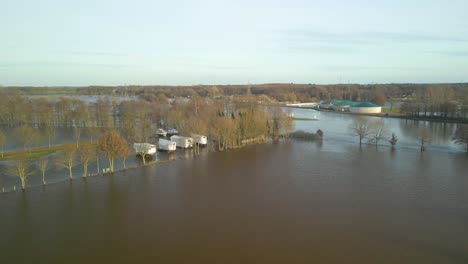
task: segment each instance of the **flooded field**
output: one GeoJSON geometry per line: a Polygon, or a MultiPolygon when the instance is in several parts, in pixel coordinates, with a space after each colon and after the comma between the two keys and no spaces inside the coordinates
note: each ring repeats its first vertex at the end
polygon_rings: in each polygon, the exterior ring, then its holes
{"type": "MultiPolygon", "coordinates": [[[[436,136],[425,153],[419,151],[417,140],[411,136],[412,121],[388,119],[388,125],[398,134],[400,141],[395,149],[385,146],[364,145],[360,148],[356,139],[348,135],[347,130],[351,116],[322,113],[319,121],[296,121],[296,128],[311,131],[321,128],[325,133],[325,139],[322,143],[290,140],[253,146],[226,152],[205,152],[197,157],[178,157],[175,161],[87,179],[78,178],[72,182],[64,180],[42,187],[32,187],[24,193],[20,191],[0,194],[0,221],[2,228],[0,239],[1,258],[8,262],[29,263],[39,260],[71,263],[99,262],[224,263],[468,263],[468,157],[459,147],[452,144],[449,135],[456,125],[437,123],[430,123],[436,136]]],[[[296,110],[296,115],[308,115],[308,110],[296,110]]]]}

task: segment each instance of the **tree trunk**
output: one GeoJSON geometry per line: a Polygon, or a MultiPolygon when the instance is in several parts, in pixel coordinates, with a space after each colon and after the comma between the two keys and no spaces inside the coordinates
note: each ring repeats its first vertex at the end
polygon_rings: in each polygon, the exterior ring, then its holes
{"type": "Polygon", "coordinates": [[[97,174],[101,173],[100,172],[99,160],[99,156],[97,155],[96,159],[97,157],[97,174]]]}
{"type": "Polygon", "coordinates": [[[88,162],[84,162],[83,165],[83,177],[87,177],[88,173],[87,174],[88,162]]]}
{"type": "Polygon", "coordinates": [[[45,171],[42,171],[42,179],[43,185],[46,185],[45,176],[45,171]]]}
{"type": "Polygon", "coordinates": [[[110,158],[109,159],[109,163],[110,171],[113,172],[114,172],[114,158],[112,157],[110,158]]]}
{"type": "Polygon", "coordinates": [[[22,191],[25,191],[26,187],[25,176],[20,176],[21,183],[21,187],[22,191]]]}
{"type": "Polygon", "coordinates": [[[70,167],[69,165],[69,176],[70,180],[73,180],[72,169],[71,165],[70,167]]]}

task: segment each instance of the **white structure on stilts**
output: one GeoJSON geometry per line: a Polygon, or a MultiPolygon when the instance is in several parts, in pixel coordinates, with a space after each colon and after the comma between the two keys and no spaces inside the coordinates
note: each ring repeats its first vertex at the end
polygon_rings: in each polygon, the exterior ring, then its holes
{"type": "Polygon", "coordinates": [[[193,138],[189,137],[186,137],[174,135],[175,136],[171,136],[171,141],[175,142],[177,147],[182,148],[192,148],[194,143],[194,142],[193,138]]]}
{"type": "Polygon", "coordinates": [[[195,144],[201,145],[202,146],[207,145],[208,141],[207,142],[207,137],[202,135],[192,134],[192,138],[194,139],[195,144]]]}
{"type": "Polygon", "coordinates": [[[162,151],[171,152],[175,151],[176,149],[176,142],[175,142],[168,140],[160,138],[158,143],[159,147],[158,149],[162,151]]]}

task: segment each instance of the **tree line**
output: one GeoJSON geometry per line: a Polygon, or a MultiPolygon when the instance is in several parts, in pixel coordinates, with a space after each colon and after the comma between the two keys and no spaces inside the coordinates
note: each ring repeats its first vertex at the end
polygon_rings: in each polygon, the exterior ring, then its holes
{"type": "MultiPolygon", "coordinates": [[[[363,141],[367,140],[368,143],[373,144],[377,147],[379,143],[387,141],[393,148],[397,143],[398,139],[396,133],[390,133],[384,119],[378,119],[370,120],[364,117],[356,117],[349,126],[349,133],[359,139],[359,144],[362,145],[363,141]]],[[[468,154],[468,125],[464,124],[459,124],[452,139],[457,144],[461,145],[468,154]]],[[[416,132],[416,136],[419,142],[421,151],[425,151],[427,146],[431,141],[431,132],[426,126],[420,126],[416,132]]]]}
{"type": "Polygon", "coordinates": [[[213,97],[223,95],[227,96],[236,95],[266,95],[274,100],[282,102],[287,101],[300,101],[305,102],[334,99],[360,101],[373,101],[382,95],[384,99],[389,102],[396,99],[400,99],[410,97],[418,93],[423,93],[431,89],[437,89],[452,90],[458,99],[460,94],[466,98],[468,83],[434,84],[413,84],[409,83],[395,84],[332,84],[326,85],[312,84],[277,83],[267,84],[229,85],[203,85],[181,86],[160,86],[156,85],[146,86],[100,86],[78,87],[6,87],[0,88],[1,93],[13,95],[101,95],[146,97],[152,95],[161,95],[168,98],[181,97],[188,97],[197,94],[202,97],[213,97]]]}
{"type": "MultiPolygon", "coordinates": [[[[0,125],[13,131],[13,137],[22,144],[24,158],[17,158],[8,173],[20,177],[22,188],[26,188],[26,178],[33,171],[41,171],[43,185],[46,183],[45,174],[50,165],[47,156],[36,158],[34,150],[40,145],[45,149],[57,150],[54,138],[56,129],[62,127],[70,128],[75,143],[69,144],[57,142],[60,146],[53,161],[53,165],[67,169],[69,178],[73,180],[73,168],[82,163],[84,178],[88,175],[88,164],[95,161],[99,167],[99,158],[105,157],[110,172],[115,171],[115,158],[121,158],[124,169],[126,159],[131,153],[129,145],[134,142],[152,142],[156,127],[168,128],[173,127],[179,130],[180,134],[190,136],[194,134],[208,135],[211,140],[213,148],[219,150],[236,148],[249,143],[263,141],[269,138],[276,140],[283,134],[289,131],[292,125],[292,119],[278,107],[268,107],[257,104],[255,96],[246,96],[233,99],[220,98],[214,99],[194,95],[188,100],[174,100],[170,102],[167,98],[155,96],[144,99],[137,99],[123,101],[99,100],[95,102],[87,102],[79,99],[63,98],[51,101],[44,98],[34,99],[22,96],[15,95],[0,99],[15,109],[13,111],[7,107],[0,108],[0,125]],[[84,132],[92,142],[81,142],[80,138],[84,132]]],[[[0,143],[3,158],[3,146],[8,139],[0,128],[0,143]]]]}

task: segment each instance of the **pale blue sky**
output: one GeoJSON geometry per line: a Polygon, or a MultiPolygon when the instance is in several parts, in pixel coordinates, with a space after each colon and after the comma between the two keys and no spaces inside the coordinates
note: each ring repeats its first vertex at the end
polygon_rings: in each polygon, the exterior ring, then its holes
{"type": "Polygon", "coordinates": [[[349,1],[339,0],[300,1],[256,0],[220,1],[206,0],[189,1],[100,0],[0,0],[0,85],[100,85],[155,84],[187,85],[196,84],[235,84],[276,82],[315,83],[468,82],[468,0],[425,1],[413,0],[374,1],[370,0],[349,1]]]}

